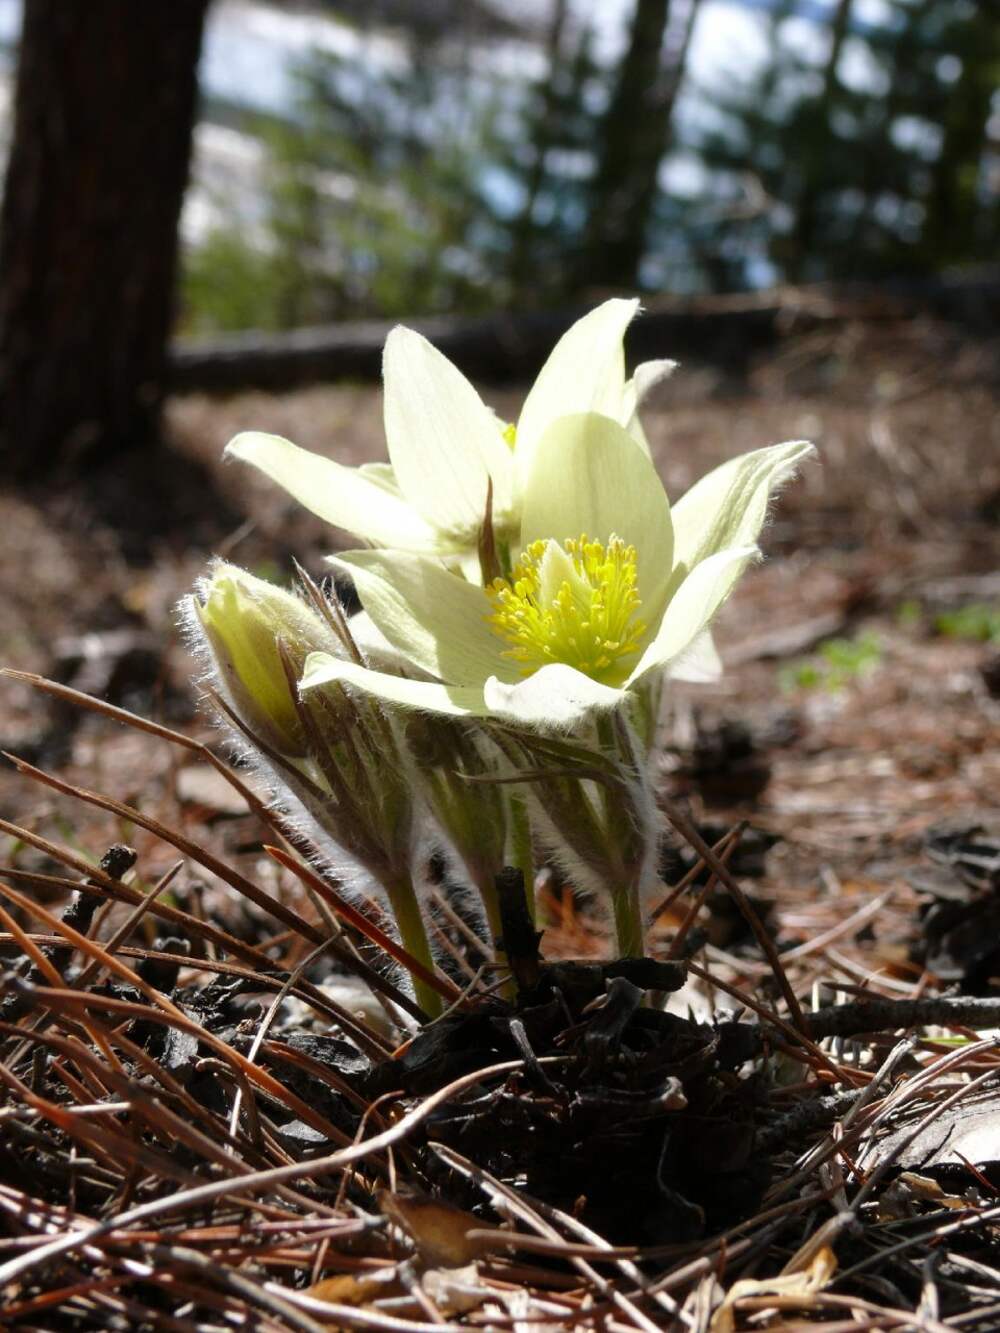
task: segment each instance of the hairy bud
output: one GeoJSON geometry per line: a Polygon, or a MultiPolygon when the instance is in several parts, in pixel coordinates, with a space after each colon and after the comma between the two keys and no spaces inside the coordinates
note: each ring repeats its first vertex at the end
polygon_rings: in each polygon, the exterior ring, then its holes
{"type": "Polygon", "coordinates": [[[193,606],[231,706],[250,731],[287,759],[305,757],[308,747],[283,653],[295,679],[300,675],[306,656],[313,651],[340,652],[336,636],[320,615],[301,599],[237,567],[219,562],[209,578],[201,581],[193,606]]]}

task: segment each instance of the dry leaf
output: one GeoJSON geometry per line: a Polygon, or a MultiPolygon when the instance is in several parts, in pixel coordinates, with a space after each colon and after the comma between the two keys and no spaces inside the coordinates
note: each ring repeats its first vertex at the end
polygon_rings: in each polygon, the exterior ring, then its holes
{"type": "Polygon", "coordinates": [[[460,1269],[431,1269],[422,1275],[421,1286],[435,1307],[443,1314],[448,1316],[465,1313],[482,1305],[488,1300],[496,1300],[496,1292],[479,1283],[477,1267],[473,1264],[460,1269]]]}
{"type": "Polygon", "coordinates": [[[970,1200],[946,1191],[936,1179],[911,1172],[904,1172],[883,1191],[878,1201],[877,1216],[880,1222],[904,1219],[915,1215],[920,1202],[931,1203],[939,1207],[961,1210],[969,1207],[970,1200]]]}
{"type": "Polygon", "coordinates": [[[346,1274],[321,1280],[307,1290],[307,1294],[317,1300],[339,1305],[358,1307],[366,1306],[377,1300],[404,1294],[406,1289],[400,1279],[397,1265],[359,1274],[346,1274]]]}
{"type": "Polygon", "coordinates": [[[401,1194],[382,1189],[378,1195],[379,1206],[385,1215],[404,1230],[412,1238],[421,1260],[430,1267],[461,1268],[471,1263],[483,1251],[480,1242],[469,1238],[469,1232],[482,1226],[481,1221],[469,1213],[454,1206],[421,1194],[401,1194]]]}
{"type": "Polygon", "coordinates": [[[808,1302],[810,1298],[825,1287],[837,1268],[836,1256],[828,1246],[822,1246],[804,1269],[765,1280],[745,1279],[735,1282],[711,1321],[710,1333],[735,1333],[735,1305],[742,1299],[753,1296],[780,1296],[808,1302]]]}

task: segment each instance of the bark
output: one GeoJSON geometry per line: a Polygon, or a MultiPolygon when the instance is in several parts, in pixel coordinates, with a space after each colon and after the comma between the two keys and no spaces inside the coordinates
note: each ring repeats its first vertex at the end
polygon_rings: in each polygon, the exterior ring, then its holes
{"type": "MultiPolygon", "coordinates": [[[[636,286],[657,186],[658,168],[668,143],[671,114],[681,78],[686,43],[672,61],[664,61],[663,48],[670,12],[670,0],[637,0],[626,50],[603,124],[598,164],[594,178],[582,277],[591,286],[636,286]]],[[[688,18],[693,22],[695,2],[688,18]]]]}
{"type": "Polygon", "coordinates": [[[157,437],[177,262],[177,227],[187,176],[197,96],[197,67],[207,0],[87,0],[25,0],[15,103],[15,125],[0,222],[0,458],[7,474],[46,476],[56,467],[78,469],[89,459],[141,447],[157,437]]]}

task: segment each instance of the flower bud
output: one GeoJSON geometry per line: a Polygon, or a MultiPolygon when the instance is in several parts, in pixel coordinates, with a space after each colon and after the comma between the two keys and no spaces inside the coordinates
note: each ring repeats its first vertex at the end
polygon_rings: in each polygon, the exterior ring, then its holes
{"type": "Polygon", "coordinates": [[[233,565],[220,562],[199,586],[200,597],[194,599],[194,608],[230,705],[252,733],[287,759],[305,757],[307,746],[293,691],[279,646],[281,642],[296,679],[300,676],[308,653],[320,650],[340,655],[342,651],[333,631],[305,601],[233,565]]]}

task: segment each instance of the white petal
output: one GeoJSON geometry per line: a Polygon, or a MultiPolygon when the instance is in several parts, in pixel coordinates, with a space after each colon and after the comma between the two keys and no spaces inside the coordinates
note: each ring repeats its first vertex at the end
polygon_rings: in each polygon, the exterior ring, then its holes
{"type": "Polygon", "coordinates": [[[350,617],[348,624],[350,632],[366,663],[375,669],[392,672],[405,671],[409,674],[424,677],[429,675],[415,666],[385,637],[365,610],[361,610],[350,617]]]}
{"type": "Polygon", "coordinates": [[[483,694],[490,711],[527,726],[561,730],[574,728],[596,711],[613,709],[622,702],[623,692],[601,684],[565,664],[555,664],[543,667],[519,683],[509,684],[494,678],[487,680],[483,694]]]}
{"type": "Polygon", "coordinates": [[[492,608],[484,590],[446,569],[440,562],[405,553],[371,550],[329,558],[334,567],[352,577],[363,606],[380,632],[406,660],[439,679],[464,685],[481,684],[491,674],[515,680],[517,669],[501,655],[506,645],[486,622],[492,608]]]}
{"type": "Polygon", "coordinates": [[[659,623],[672,568],[673,543],[670,508],[662,483],[651,462],[621,425],[605,416],[592,413],[559,418],[546,433],[527,481],[522,510],[522,546],[546,537],[561,542],[584,534],[605,544],[613,533],[637,550],[637,586],[642,605],[638,614],[648,623],[659,623]]]}
{"type": "Polygon", "coordinates": [[[711,683],[720,679],[723,671],[722,663],[710,630],[705,628],[674,661],[670,667],[669,674],[671,679],[694,683],[711,683]]]}
{"type": "Polygon", "coordinates": [[[672,514],[675,533],[674,561],[690,569],[709,555],[730,546],[745,546],[755,541],[765,521],[769,499],[775,487],[788,478],[803,459],[815,451],[809,442],[794,441],[747,453],[727,462],[700,479],[673,507],[672,514]]]}
{"type": "Polygon", "coordinates": [[[477,551],[454,559],[446,558],[445,562],[448,567],[467,581],[475,585],[481,586],[482,568],[480,557],[477,551]]]}
{"type": "Polygon", "coordinates": [[[647,671],[672,664],[692,646],[725,600],[748,563],[760,553],[755,546],[728,548],[710,556],[699,564],[682,582],[670,602],[658,631],[630,676],[627,685],[633,684],[647,671]]]}
{"type": "Polygon", "coordinates": [[[473,536],[482,524],[486,508],[488,483],[491,478],[493,514],[500,525],[509,520],[513,479],[512,455],[496,418],[468,380],[420,334],[399,326],[387,338],[384,357],[384,416],[388,450],[400,490],[427,521],[450,535],[473,536]]]}
{"type": "Polygon", "coordinates": [[[648,393],[659,384],[667,379],[677,367],[678,363],[671,360],[657,360],[643,363],[637,366],[632,378],[625,385],[622,404],[621,423],[646,452],[650,452],[647,440],[638,415],[638,410],[648,393]]]}
{"type": "Polygon", "coordinates": [[[394,495],[400,496],[401,494],[392,465],[386,462],[372,462],[359,465],[359,470],[365,478],[380,486],[394,495]]]}
{"type": "Polygon", "coordinates": [[[365,475],[364,470],[346,467],[322,456],[300,448],[283,438],[258,432],[245,432],[236,436],[226,448],[226,455],[250,463],[283,488],[306,508],[331,524],[377,544],[430,552],[440,548],[440,538],[407,503],[389,490],[382,479],[377,480],[365,475]]]}
{"type": "Polygon", "coordinates": [[[515,461],[519,486],[523,486],[542,436],[555,419],[566,414],[597,411],[620,421],[625,383],[623,339],[626,329],[640,307],[637,300],[614,299],[605,302],[572,325],[559,341],[540,372],[525,401],[517,426],[515,461]]]}
{"type": "Polygon", "coordinates": [[[361,689],[383,700],[406,708],[458,717],[473,715],[484,716],[489,711],[484,702],[482,687],[454,687],[432,682],[412,680],[371,670],[323,653],[312,653],[306,660],[300,690],[305,691],[338,681],[361,689]]]}
{"type": "Polygon", "coordinates": [[[680,363],[669,359],[660,359],[641,363],[636,367],[632,377],[625,385],[625,401],[627,410],[634,411],[640,407],[649,392],[672,375],[680,363]]]}

